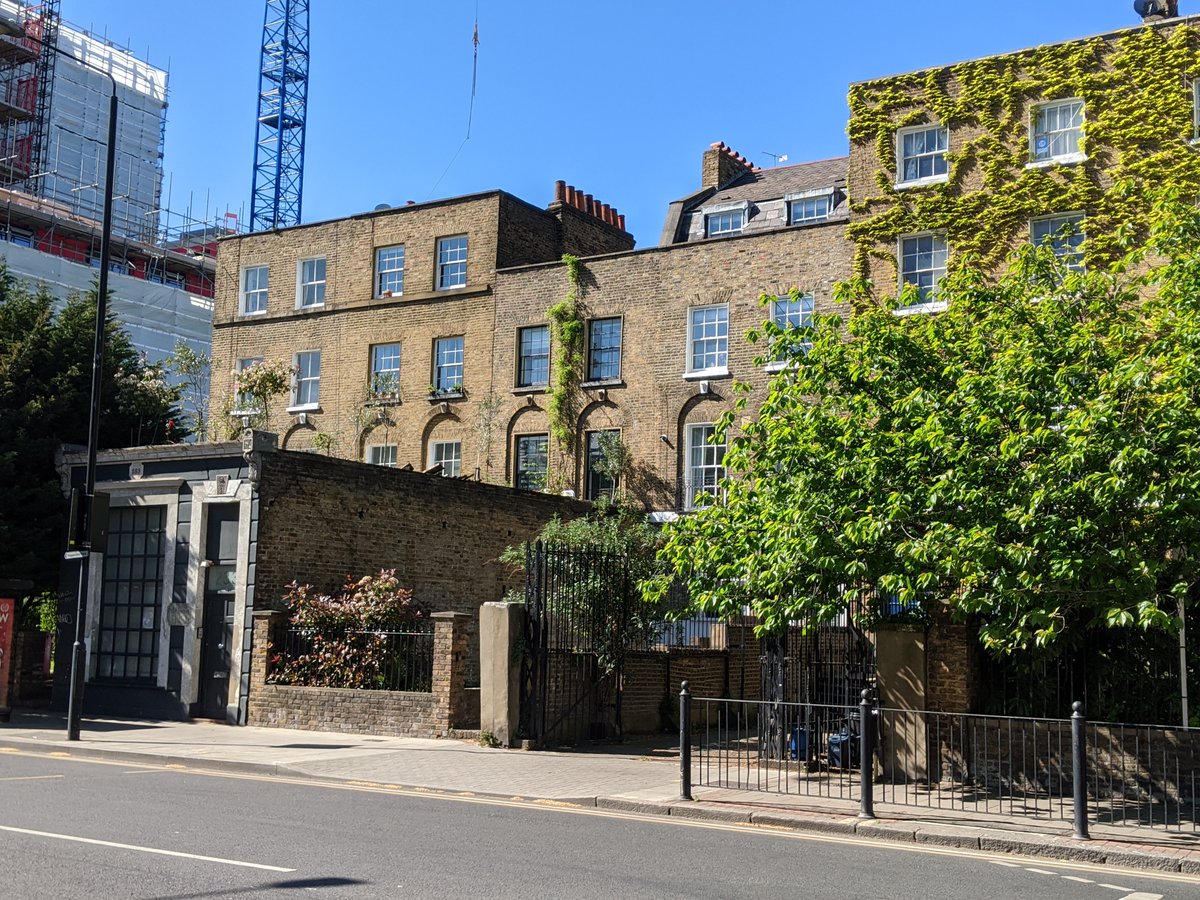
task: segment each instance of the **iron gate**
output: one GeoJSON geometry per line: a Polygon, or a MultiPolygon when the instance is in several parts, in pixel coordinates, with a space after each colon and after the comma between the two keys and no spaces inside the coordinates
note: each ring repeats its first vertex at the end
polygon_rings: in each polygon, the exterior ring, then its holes
{"type": "Polygon", "coordinates": [[[628,563],[623,556],[596,550],[538,544],[527,547],[525,596],[527,612],[521,680],[521,724],[523,734],[542,748],[591,740],[614,740],[622,737],[621,702],[622,668],[631,630],[633,603],[628,563]]]}
{"type": "Polygon", "coordinates": [[[848,734],[854,729],[855,713],[863,688],[873,688],[876,681],[876,656],[872,637],[860,624],[864,619],[862,601],[856,601],[833,623],[822,625],[791,624],[785,632],[761,637],[760,650],[762,708],[759,718],[759,753],[769,759],[795,758],[817,750],[813,742],[804,740],[805,735],[835,733],[845,728],[848,734]],[[802,722],[786,724],[785,704],[800,704],[805,711],[802,722]]]}

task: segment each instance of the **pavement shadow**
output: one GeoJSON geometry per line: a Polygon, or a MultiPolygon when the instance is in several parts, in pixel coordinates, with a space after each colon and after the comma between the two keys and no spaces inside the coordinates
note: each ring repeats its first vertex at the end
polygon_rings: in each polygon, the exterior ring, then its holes
{"type": "Polygon", "coordinates": [[[319,878],[294,879],[271,882],[238,888],[180,894],[163,895],[152,900],[197,900],[210,897],[225,897],[243,894],[253,894],[273,890],[315,890],[325,888],[347,887],[372,884],[365,880],[337,877],[317,877],[319,878]]]}

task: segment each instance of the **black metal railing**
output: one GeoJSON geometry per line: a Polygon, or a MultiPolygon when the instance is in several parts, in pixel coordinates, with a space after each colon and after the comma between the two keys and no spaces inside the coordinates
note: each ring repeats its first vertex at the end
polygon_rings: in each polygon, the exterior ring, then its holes
{"type": "Polygon", "coordinates": [[[858,802],[868,816],[874,801],[901,806],[963,811],[982,816],[1025,817],[1071,821],[1076,837],[1088,837],[1088,823],[1200,832],[1196,771],[1200,762],[1200,730],[1086,722],[1078,702],[1070,719],[1022,718],[879,708],[865,698],[858,706],[695,698],[681,693],[681,719],[691,723],[681,734],[682,755],[688,758],[686,796],[693,786],[814,796],[858,802]]]}
{"type": "Polygon", "coordinates": [[[396,631],[291,628],[285,631],[277,644],[273,645],[268,682],[301,686],[418,692],[432,692],[434,643],[433,628],[396,631]]]}

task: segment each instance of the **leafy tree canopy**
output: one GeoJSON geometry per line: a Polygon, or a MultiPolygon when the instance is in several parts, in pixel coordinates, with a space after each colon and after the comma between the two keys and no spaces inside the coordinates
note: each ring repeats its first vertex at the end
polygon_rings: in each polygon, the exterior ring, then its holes
{"type": "Polygon", "coordinates": [[[1112,627],[1171,629],[1197,575],[1200,532],[1200,215],[1163,205],[1151,240],[1109,272],[1069,272],[1045,247],[1016,254],[1007,273],[993,280],[970,263],[938,287],[947,310],[933,315],[896,315],[896,306],[917,299],[878,300],[864,280],[840,284],[836,294],[855,311],[848,317],[818,316],[812,329],[785,331],[769,324],[749,336],[786,367],[771,381],[757,417],[742,424],[747,388],[719,427],[717,441],[727,441],[725,499],[669,526],[661,556],[689,583],[692,599],[707,611],[732,613],[749,603],[769,630],[799,617],[827,621],[843,609],[847,595],[871,589],[908,605],[947,604],[960,621],[977,616],[984,644],[997,651],[1056,646],[1064,635],[1112,627]]]}
{"type": "MultiPolygon", "coordinates": [[[[43,290],[35,293],[14,281],[0,265],[0,483],[7,493],[0,507],[0,569],[5,577],[32,579],[38,591],[56,587],[66,507],[55,463],[55,451],[61,443],[86,445],[90,403],[96,295],[72,299],[56,312],[54,299],[43,290]]],[[[187,434],[177,409],[178,389],[167,386],[160,368],[145,364],[111,316],[108,323],[101,402],[100,448],[181,441],[187,434]]]]}

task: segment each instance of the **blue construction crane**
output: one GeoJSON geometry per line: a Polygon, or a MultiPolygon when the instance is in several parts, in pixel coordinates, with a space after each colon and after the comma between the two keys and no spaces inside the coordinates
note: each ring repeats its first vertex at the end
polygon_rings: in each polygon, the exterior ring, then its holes
{"type": "Polygon", "coordinates": [[[300,223],[301,213],[309,60],[309,0],[266,0],[263,35],[251,209],[251,228],[256,231],[285,227],[300,223]]]}

